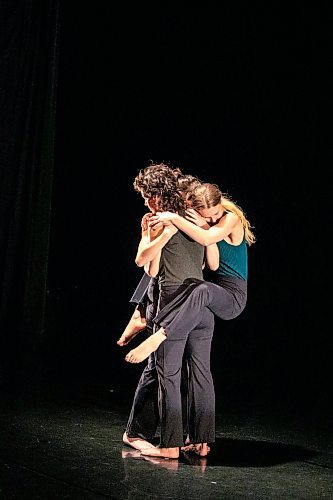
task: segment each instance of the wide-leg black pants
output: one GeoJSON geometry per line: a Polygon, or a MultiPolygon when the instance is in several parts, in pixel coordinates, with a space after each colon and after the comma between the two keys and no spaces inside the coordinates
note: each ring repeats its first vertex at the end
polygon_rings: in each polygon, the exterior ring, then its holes
{"type": "Polygon", "coordinates": [[[183,434],[183,429],[187,424],[190,443],[215,442],[215,396],[212,376],[210,369],[210,356],[214,325],[214,315],[206,309],[202,313],[201,322],[190,332],[184,332],[183,339],[171,340],[166,339],[160,346],[156,353],[156,365],[159,381],[159,392],[158,396],[161,431],[160,447],[178,447],[184,445],[183,434]],[[188,365],[188,384],[187,389],[188,393],[187,422],[183,421],[184,415],[182,408],[181,384],[182,364],[184,352],[188,365]]]}
{"type": "MultiPolygon", "coordinates": [[[[152,438],[157,427],[158,421],[153,403],[154,393],[156,385],[156,377],[158,377],[158,403],[161,433],[160,446],[165,447],[175,447],[183,445],[184,428],[187,428],[191,442],[213,442],[215,438],[215,396],[213,382],[210,369],[210,355],[214,324],[214,315],[207,309],[203,308],[197,323],[190,332],[184,329],[183,334],[178,336],[176,340],[167,340],[161,344],[155,355],[150,357],[148,363],[141,376],[135,395],[126,431],[130,437],[140,436],[145,439],[152,438]],[[183,359],[184,354],[188,363],[187,404],[188,421],[184,421],[183,401],[181,391],[183,359]],[[147,407],[150,415],[147,421],[147,407]],[[156,365],[155,370],[154,357],[156,365]]],[[[168,286],[161,290],[158,307],[162,309],[179,291],[179,286],[168,286]]]]}
{"type": "MultiPolygon", "coordinates": [[[[142,373],[135,392],[131,410],[126,428],[126,432],[129,437],[140,437],[146,440],[152,440],[156,435],[160,420],[158,404],[158,376],[156,368],[155,352],[149,356],[147,364],[142,373]]],[[[153,319],[156,313],[158,302],[158,295],[156,292],[155,281],[147,276],[149,275],[144,275],[132,297],[137,297],[135,299],[136,303],[144,304],[148,335],[151,335],[153,331],[153,319]]]]}

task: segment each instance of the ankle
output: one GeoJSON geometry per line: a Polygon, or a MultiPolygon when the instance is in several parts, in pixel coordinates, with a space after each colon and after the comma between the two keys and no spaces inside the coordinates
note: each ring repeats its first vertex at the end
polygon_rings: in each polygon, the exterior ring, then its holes
{"type": "Polygon", "coordinates": [[[160,330],[158,331],[149,337],[151,344],[154,346],[155,350],[157,349],[162,342],[166,340],[166,337],[160,330]]]}

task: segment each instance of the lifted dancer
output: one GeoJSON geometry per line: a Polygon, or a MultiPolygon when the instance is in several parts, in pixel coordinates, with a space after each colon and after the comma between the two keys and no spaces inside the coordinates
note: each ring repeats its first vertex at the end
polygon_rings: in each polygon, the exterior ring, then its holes
{"type": "Polygon", "coordinates": [[[190,332],[203,308],[207,308],[220,318],[228,320],[236,317],[244,310],[247,298],[248,261],[247,252],[247,245],[251,245],[255,240],[249,223],[240,207],[220,191],[216,185],[206,183],[195,188],[189,196],[193,208],[187,210],[187,216],[193,223],[176,213],[158,213],[150,219],[149,223],[153,228],[156,223],[172,223],[202,245],[211,245],[217,242],[218,254],[209,259],[210,268],[217,270],[217,284],[206,282],[200,282],[190,287],[172,301],[154,318],[154,323],[160,327],[156,333],[127,354],[126,360],[134,364],[142,361],[153,352],[167,339],[174,340],[183,335],[185,330],[190,332]]]}

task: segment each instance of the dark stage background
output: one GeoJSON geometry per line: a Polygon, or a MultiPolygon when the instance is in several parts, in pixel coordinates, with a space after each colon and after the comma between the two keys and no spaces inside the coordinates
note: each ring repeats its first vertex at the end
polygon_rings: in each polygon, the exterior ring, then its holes
{"type": "Polygon", "coordinates": [[[131,186],[136,173],[150,162],[168,162],[209,182],[215,182],[241,205],[255,229],[257,243],[249,249],[249,305],[240,317],[227,323],[217,319],[211,360],[218,404],[221,408],[233,405],[314,411],[328,408],[331,336],[328,326],[327,239],[328,201],[328,177],[324,174],[328,161],[328,131],[324,119],[327,102],[325,9],[299,7],[297,13],[268,7],[254,11],[249,7],[147,11],[117,11],[105,1],[97,5],[81,2],[60,2],[60,13],[55,148],[45,321],[41,337],[32,353],[28,349],[23,370],[18,366],[11,380],[27,389],[36,385],[71,395],[97,395],[107,407],[121,397],[130,399],[143,366],[125,364],[124,357],[128,349],[115,345],[133,310],[128,301],[143,271],[133,263],[140,234],[140,220],[146,208],[131,186]]]}

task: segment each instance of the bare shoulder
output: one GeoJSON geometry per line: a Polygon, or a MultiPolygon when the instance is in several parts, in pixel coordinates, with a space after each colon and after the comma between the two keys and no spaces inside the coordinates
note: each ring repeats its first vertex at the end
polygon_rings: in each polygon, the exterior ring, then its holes
{"type": "Polygon", "coordinates": [[[238,221],[240,221],[239,217],[235,214],[231,212],[228,212],[224,214],[218,222],[217,221],[216,227],[226,227],[230,228],[231,231],[233,227],[237,225],[238,221]]]}
{"type": "Polygon", "coordinates": [[[233,224],[230,233],[227,238],[225,238],[226,241],[231,244],[237,246],[241,244],[243,240],[244,236],[244,228],[242,222],[240,218],[234,214],[232,214],[234,223],[233,224]]]}

